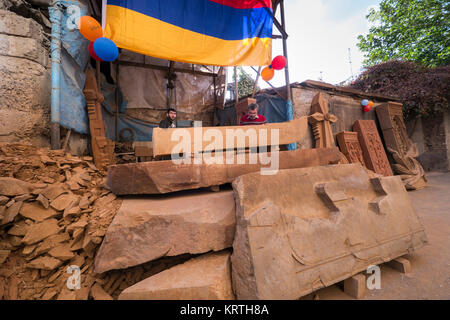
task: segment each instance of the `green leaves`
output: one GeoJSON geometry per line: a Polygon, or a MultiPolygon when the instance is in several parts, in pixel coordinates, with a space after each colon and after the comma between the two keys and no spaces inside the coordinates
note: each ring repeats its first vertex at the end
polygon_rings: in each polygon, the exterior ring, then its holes
{"type": "MultiPolygon", "coordinates": [[[[242,98],[252,94],[255,81],[242,67],[238,67],[238,82],[239,98],[242,98]]],[[[257,91],[260,91],[259,87],[257,87],[257,91]]]]}
{"type": "Polygon", "coordinates": [[[373,25],[370,29],[369,34],[365,36],[361,35],[358,37],[360,50],[365,53],[364,65],[369,66],[394,59],[411,60],[426,66],[440,66],[450,64],[450,2],[446,0],[382,0],[379,10],[372,9],[366,17],[373,25]]]}

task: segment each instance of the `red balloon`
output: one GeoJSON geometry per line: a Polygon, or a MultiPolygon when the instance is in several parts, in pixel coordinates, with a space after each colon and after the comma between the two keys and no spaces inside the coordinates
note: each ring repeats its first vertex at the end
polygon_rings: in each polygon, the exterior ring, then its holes
{"type": "Polygon", "coordinates": [[[371,111],[371,107],[368,105],[364,107],[364,112],[366,112],[366,113],[371,111]]]}
{"type": "Polygon", "coordinates": [[[90,42],[88,49],[91,56],[91,57],[97,61],[102,61],[100,62],[104,61],[98,57],[95,52],[94,49],[93,44],[94,46],[94,42],[90,42]]]}
{"type": "Polygon", "coordinates": [[[272,62],[272,65],[273,69],[277,70],[281,70],[286,66],[287,62],[286,58],[284,56],[280,55],[280,56],[275,57],[272,62]]]}

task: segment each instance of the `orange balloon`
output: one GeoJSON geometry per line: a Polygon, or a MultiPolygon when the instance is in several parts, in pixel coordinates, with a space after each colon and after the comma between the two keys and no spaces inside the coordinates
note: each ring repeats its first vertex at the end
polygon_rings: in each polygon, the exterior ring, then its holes
{"type": "Polygon", "coordinates": [[[374,104],[374,102],[373,101],[369,101],[369,105],[368,106],[372,108],[374,104]]]}
{"type": "Polygon", "coordinates": [[[274,76],[274,69],[272,68],[267,67],[263,69],[261,73],[261,77],[266,81],[270,81],[274,76]]]}
{"type": "Polygon", "coordinates": [[[101,37],[103,37],[103,31],[101,26],[99,22],[93,18],[89,16],[83,16],[79,19],[78,23],[78,27],[80,31],[81,34],[87,39],[92,42],[101,37]]]}

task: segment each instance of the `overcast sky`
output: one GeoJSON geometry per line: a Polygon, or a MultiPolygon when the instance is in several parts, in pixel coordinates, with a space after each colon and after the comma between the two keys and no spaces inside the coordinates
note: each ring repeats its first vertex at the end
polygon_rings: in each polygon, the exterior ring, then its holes
{"type": "MultiPolygon", "coordinates": [[[[352,66],[353,72],[356,76],[362,67],[363,55],[357,47],[357,36],[361,34],[367,34],[369,27],[365,18],[370,7],[377,7],[381,0],[286,0],[285,5],[288,39],[288,50],[291,82],[299,82],[309,79],[318,80],[322,73],[323,81],[336,84],[349,78],[351,74],[348,49],[351,49],[352,66]]],[[[276,71],[275,77],[271,82],[276,86],[284,86],[284,72],[276,71]]],[[[273,40],[273,57],[282,54],[282,40],[273,40]]],[[[261,87],[266,88],[266,84],[262,82],[261,87]]]]}

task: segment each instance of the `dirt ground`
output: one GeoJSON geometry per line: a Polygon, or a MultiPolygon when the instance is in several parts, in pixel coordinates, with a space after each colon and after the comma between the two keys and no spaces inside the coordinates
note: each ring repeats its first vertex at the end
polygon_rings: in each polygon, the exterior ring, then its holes
{"type": "MultiPolygon", "coordinates": [[[[430,173],[428,177],[429,187],[424,190],[410,192],[411,199],[418,215],[424,225],[428,238],[429,244],[410,255],[404,256],[411,261],[412,272],[405,275],[385,265],[381,265],[381,290],[368,291],[364,299],[365,300],[450,300],[450,173],[430,173]]],[[[338,285],[316,291],[319,300],[351,300],[352,298],[343,292],[338,285]]]]}

